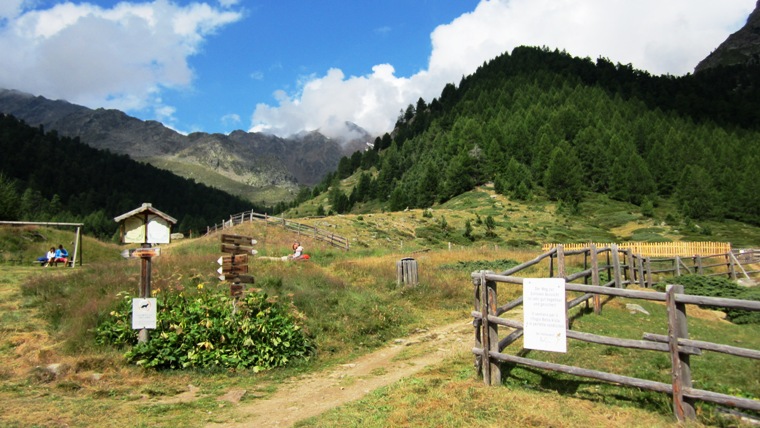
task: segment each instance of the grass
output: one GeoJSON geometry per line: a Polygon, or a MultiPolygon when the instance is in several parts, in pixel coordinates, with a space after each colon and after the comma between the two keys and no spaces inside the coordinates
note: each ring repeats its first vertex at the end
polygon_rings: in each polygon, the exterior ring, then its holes
{"type": "MultiPolygon", "coordinates": [[[[483,269],[501,271],[536,256],[541,243],[558,239],[577,242],[592,239],[605,242],[636,236],[682,240],[682,225],[662,224],[663,212],[657,211],[654,219],[643,217],[633,206],[590,195],[578,215],[557,214],[554,204],[538,201],[528,203],[508,200],[485,187],[433,208],[431,219],[418,210],[391,213],[367,212],[300,221],[349,237],[352,248],[348,253],[311,239],[258,223],[237,226],[232,233],[256,237],[260,256],[288,255],[292,240],[301,239],[312,259],[307,263],[252,260],[251,267],[257,286],[303,313],[304,326],[317,342],[318,354],[310,361],[262,373],[231,370],[157,372],[126,365],[119,350],[98,347],[92,340],[92,328],[111,306],[119,291],[136,291],[140,270],[139,261],[120,258],[121,246],[84,238],[84,268],[56,269],[0,264],[0,403],[0,426],[197,426],[235,420],[234,405],[216,400],[232,387],[248,391],[241,402],[257,400],[273,393],[284,380],[347,362],[415,330],[469,318],[472,307],[471,272],[483,269]],[[419,287],[396,286],[395,262],[404,257],[414,257],[419,264],[419,287]],[[497,221],[496,238],[486,237],[483,222],[489,214],[497,221]],[[62,364],[62,374],[53,377],[44,368],[53,363],[62,364]],[[461,236],[468,219],[473,227],[474,242],[461,236]],[[449,229],[441,230],[440,219],[445,217],[449,229]]],[[[463,352],[417,375],[373,392],[362,399],[303,422],[300,426],[430,426],[503,425],[505,420],[517,426],[673,426],[668,396],[553,374],[512,367],[504,388],[485,388],[474,373],[471,354],[463,352]]],[[[218,287],[219,235],[173,242],[153,261],[153,290],[188,288],[199,282],[218,287]]],[[[619,349],[572,342],[567,355],[532,352],[532,357],[667,381],[668,360],[653,352],[630,353],[619,349]]],[[[738,362],[731,358],[708,353],[692,360],[696,387],[760,397],[757,378],[745,374],[760,372],[757,363],[738,362]]],[[[643,331],[663,334],[663,306],[651,303],[642,304],[652,315],[648,317],[628,313],[621,298],[606,304],[602,317],[585,316],[574,319],[575,329],[638,339],[643,331]]],[[[73,239],[73,230],[0,228],[0,246],[4,253],[37,258],[51,244],[66,243],[73,239]]],[[[718,342],[725,336],[742,342],[739,346],[760,349],[758,326],[737,326],[707,315],[689,323],[691,337],[718,342]]],[[[728,221],[708,224],[714,240],[733,240],[747,246],[760,246],[760,229],[728,221]]],[[[726,426],[706,407],[700,407],[700,423],[726,426]]],[[[500,300],[518,294],[513,289],[499,291],[500,300]]],[[[411,358],[414,350],[397,358],[411,358]]],[[[538,268],[532,274],[547,275],[538,268]]]]}

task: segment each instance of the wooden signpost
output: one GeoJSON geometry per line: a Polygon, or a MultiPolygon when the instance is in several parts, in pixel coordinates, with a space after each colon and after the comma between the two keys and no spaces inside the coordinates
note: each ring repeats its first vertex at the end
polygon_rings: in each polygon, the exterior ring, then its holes
{"type": "MultiPolygon", "coordinates": [[[[133,299],[133,306],[140,302],[139,307],[144,308],[150,312],[142,315],[140,311],[133,310],[133,325],[136,325],[136,318],[147,316],[151,317],[155,320],[156,314],[156,308],[155,299],[152,299],[153,304],[146,306],[144,302],[151,300],[151,282],[152,258],[160,255],[160,248],[148,247],[152,244],[142,244],[146,246],[141,248],[123,250],[120,255],[125,258],[137,258],[141,259],[141,274],[139,288],[139,298],[133,299]]],[[[149,338],[148,329],[155,329],[155,321],[151,324],[137,323],[141,325],[134,328],[139,330],[138,335],[138,343],[146,343],[149,338]]]]}
{"type": "Polygon", "coordinates": [[[227,255],[223,255],[216,261],[221,267],[216,271],[220,274],[219,279],[230,282],[230,292],[233,297],[240,297],[243,292],[244,284],[250,284],[254,283],[254,277],[246,274],[249,272],[248,265],[248,259],[249,255],[255,255],[259,252],[250,247],[258,243],[254,238],[244,236],[223,234],[221,237],[221,251],[227,255]]]}

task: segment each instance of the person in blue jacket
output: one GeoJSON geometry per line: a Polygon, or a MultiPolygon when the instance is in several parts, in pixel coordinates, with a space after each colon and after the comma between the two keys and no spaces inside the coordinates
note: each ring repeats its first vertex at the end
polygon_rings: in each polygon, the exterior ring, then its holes
{"type": "Polygon", "coordinates": [[[69,255],[67,250],[62,246],[64,245],[59,245],[58,249],[55,250],[55,254],[54,263],[57,266],[58,263],[62,263],[65,265],[67,264],[69,255]]]}

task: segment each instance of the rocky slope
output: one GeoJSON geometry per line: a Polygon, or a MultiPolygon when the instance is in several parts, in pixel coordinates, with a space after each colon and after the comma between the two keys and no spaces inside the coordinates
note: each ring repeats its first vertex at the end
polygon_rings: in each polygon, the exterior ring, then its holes
{"type": "Polygon", "coordinates": [[[760,0],[758,0],[755,9],[750,15],[745,25],[739,30],[731,35],[713,52],[696,66],[695,72],[699,72],[709,68],[734,65],[760,64],[760,0]]]}

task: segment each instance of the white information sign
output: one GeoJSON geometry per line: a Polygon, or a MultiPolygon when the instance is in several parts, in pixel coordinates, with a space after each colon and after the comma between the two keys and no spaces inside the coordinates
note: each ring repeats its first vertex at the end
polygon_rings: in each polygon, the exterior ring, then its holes
{"type": "Polygon", "coordinates": [[[523,285],[524,333],[524,348],[529,349],[557,352],[567,352],[566,328],[567,322],[565,285],[564,278],[525,278],[523,285]]]}
{"type": "Polygon", "coordinates": [[[157,322],[157,298],[134,298],[132,302],[132,329],[155,329],[157,322]]]}

